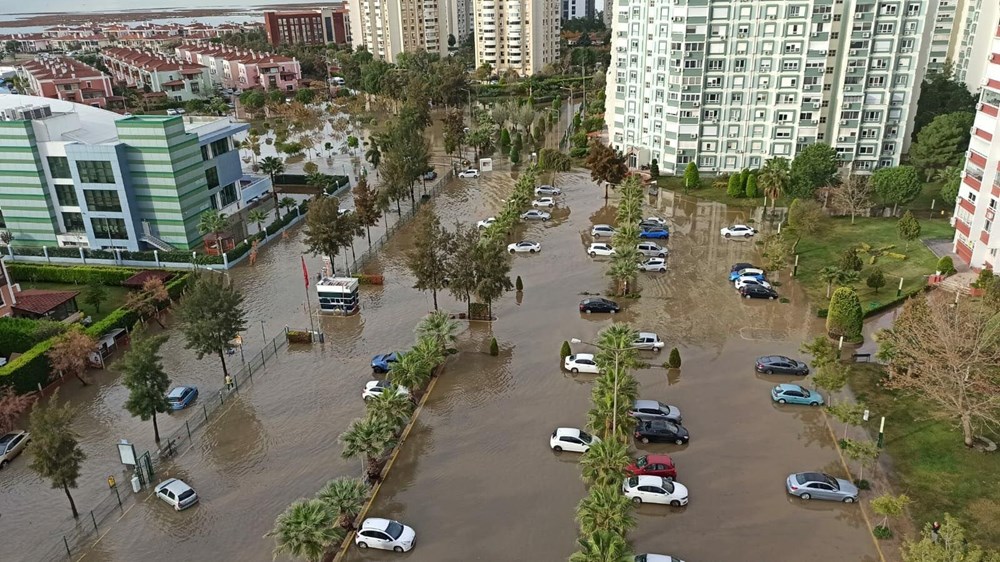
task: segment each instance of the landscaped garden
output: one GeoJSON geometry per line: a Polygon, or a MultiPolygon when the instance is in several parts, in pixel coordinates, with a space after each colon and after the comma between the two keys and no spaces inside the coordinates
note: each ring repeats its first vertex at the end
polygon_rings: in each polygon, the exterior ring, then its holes
{"type": "Polygon", "coordinates": [[[52,291],[66,291],[81,292],[76,298],[78,309],[83,312],[84,316],[88,316],[95,322],[104,318],[117,308],[125,305],[128,292],[126,288],[119,286],[107,286],[101,285],[103,296],[95,306],[94,300],[88,300],[88,294],[94,290],[89,286],[73,284],[44,282],[22,281],[20,285],[22,290],[36,289],[52,291]]]}

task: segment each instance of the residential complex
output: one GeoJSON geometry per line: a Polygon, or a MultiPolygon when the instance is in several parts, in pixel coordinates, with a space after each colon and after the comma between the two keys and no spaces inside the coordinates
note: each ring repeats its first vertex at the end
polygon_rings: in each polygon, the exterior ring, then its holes
{"type": "Polygon", "coordinates": [[[995,49],[990,51],[994,38],[993,32],[1000,23],[1000,3],[995,0],[965,0],[962,4],[963,9],[960,16],[960,26],[956,26],[956,31],[952,38],[953,47],[949,57],[954,63],[955,77],[959,80],[965,82],[969,90],[975,94],[988,80],[986,76],[989,59],[982,54],[997,53],[995,49]]]}
{"type": "Polygon", "coordinates": [[[1000,24],[993,22],[991,41],[979,54],[986,62],[982,88],[976,116],[971,132],[971,139],[953,219],[956,230],[954,241],[954,251],[960,258],[975,268],[987,267],[997,271],[1000,264],[997,253],[1000,248],[1000,223],[997,219],[997,210],[1000,203],[1000,24]]]}
{"type": "Polygon", "coordinates": [[[497,75],[511,70],[522,76],[528,76],[541,71],[547,64],[555,64],[559,58],[562,0],[477,0],[474,5],[476,48],[476,66],[489,65],[497,75]]]}
{"type": "Polygon", "coordinates": [[[350,23],[346,5],[342,4],[338,6],[312,10],[288,11],[265,11],[264,16],[264,26],[269,43],[275,46],[283,44],[300,44],[315,45],[332,44],[345,45],[350,44],[350,23]]]}
{"type": "Polygon", "coordinates": [[[43,97],[74,102],[99,107],[106,107],[108,98],[113,97],[112,85],[110,77],[88,65],[68,57],[43,56],[21,64],[18,68],[18,74],[28,85],[34,94],[43,97]]]}
{"type": "Polygon", "coordinates": [[[180,39],[207,39],[241,31],[259,28],[257,24],[236,24],[232,23],[210,24],[193,22],[185,24],[157,24],[147,23],[134,26],[120,23],[98,23],[80,26],[55,26],[36,33],[24,33],[0,35],[0,42],[6,43],[12,41],[17,44],[19,52],[30,53],[52,50],[71,50],[92,51],[111,46],[156,47],[168,42],[174,42],[180,39]]]}
{"type": "Polygon", "coordinates": [[[612,146],[628,155],[630,166],[647,165],[655,158],[664,173],[680,173],[690,161],[711,174],[760,167],[769,157],[793,158],[800,149],[818,141],[833,145],[845,167],[864,173],[885,166],[897,165],[908,147],[913,118],[927,61],[937,3],[816,0],[797,2],[735,2],[728,0],[677,0],[668,4],[631,0],[608,0],[606,9],[613,10],[612,63],[608,70],[606,119],[612,146]]]}
{"type": "Polygon", "coordinates": [[[208,77],[212,85],[226,88],[241,89],[259,87],[268,90],[277,89],[285,91],[295,91],[302,77],[300,63],[293,58],[210,43],[185,43],[175,47],[175,53],[178,59],[186,63],[204,66],[208,69],[208,77]]]}
{"type": "Polygon", "coordinates": [[[210,208],[230,212],[241,206],[244,190],[261,193],[260,184],[269,180],[244,175],[234,137],[250,126],[231,122],[229,118],[142,116],[124,117],[102,109],[35,96],[5,95],[0,96],[0,151],[5,155],[0,164],[0,228],[11,233],[14,245],[61,247],[115,248],[134,250],[198,249],[202,236],[197,227],[201,214],[210,208]]]}
{"type": "Polygon", "coordinates": [[[164,92],[172,101],[185,101],[203,97],[211,93],[211,82],[207,67],[197,64],[183,63],[154,52],[120,47],[114,47],[101,50],[101,58],[116,81],[130,87],[156,92],[164,92]]]}
{"type": "Polygon", "coordinates": [[[561,0],[561,12],[563,22],[570,19],[587,18],[595,18],[595,0],[561,0]]]}
{"type": "Polygon", "coordinates": [[[350,0],[349,9],[352,42],[355,48],[364,47],[375,56],[394,63],[400,53],[424,50],[446,56],[449,52],[449,37],[454,35],[456,45],[468,35],[470,18],[467,10],[471,8],[473,0],[350,0]]]}

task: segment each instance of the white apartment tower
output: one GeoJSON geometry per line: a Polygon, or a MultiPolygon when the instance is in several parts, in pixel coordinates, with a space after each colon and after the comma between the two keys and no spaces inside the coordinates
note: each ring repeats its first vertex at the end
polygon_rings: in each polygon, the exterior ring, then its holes
{"type": "Polygon", "coordinates": [[[448,38],[452,34],[456,39],[456,45],[469,34],[470,17],[468,11],[472,0],[349,0],[349,9],[352,40],[355,47],[363,46],[374,55],[392,63],[400,53],[424,50],[446,56],[449,52],[448,38]]]}
{"type": "Polygon", "coordinates": [[[608,70],[606,116],[612,146],[626,153],[632,166],[647,165],[654,157],[665,173],[679,173],[693,160],[704,172],[727,172],[760,167],[770,157],[794,158],[799,149],[818,141],[834,146],[845,167],[864,172],[899,164],[901,154],[907,149],[913,117],[927,61],[937,3],[918,0],[674,0],[659,2],[644,0],[606,0],[606,10],[612,10],[612,62],[608,70]]]}
{"type": "Polygon", "coordinates": [[[953,38],[953,54],[951,58],[955,66],[955,78],[966,83],[969,90],[974,93],[978,92],[987,80],[988,58],[982,55],[988,52],[995,40],[994,33],[1000,22],[1000,0],[953,0],[962,4],[961,8],[960,23],[953,38]]]}
{"type": "Polygon", "coordinates": [[[489,63],[496,75],[512,70],[523,76],[528,76],[540,71],[548,64],[553,64],[558,61],[561,24],[561,0],[474,0],[476,51],[476,68],[489,63]]]}

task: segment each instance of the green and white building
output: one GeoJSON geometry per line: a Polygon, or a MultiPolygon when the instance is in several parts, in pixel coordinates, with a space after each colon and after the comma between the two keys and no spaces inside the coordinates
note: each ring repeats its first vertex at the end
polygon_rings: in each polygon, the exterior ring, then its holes
{"type": "Polygon", "coordinates": [[[202,236],[197,227],[201,214],[210,208],[231,212],[241,207],[245,195],[262,193],[270,187],[269,180],[244,175],[234,135],[247,131],[249,125],[231,122],[229,118],[174,116],[123,116],[93,107],[33,96],[0,95],[0,229],[11,233],[14,245],[142,250],[200,249],[202,236]]]}

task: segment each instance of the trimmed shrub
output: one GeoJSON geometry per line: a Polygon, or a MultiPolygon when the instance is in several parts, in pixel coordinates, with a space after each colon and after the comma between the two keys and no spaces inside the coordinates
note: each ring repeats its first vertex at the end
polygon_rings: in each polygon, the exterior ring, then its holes
{"type": "Polygon", "coordinates": [[[384,285],[384,276],[376,274],[356,274],[351,277],[358,279],[360,285],[384,285]]]}
{"type": "Polygon", "coordinates": [[[67,326],[59,322],[44,320],[35,320],[27,318],[3,317],[0,321],[0,355],[8,356],[12,353],[23,353],[39,343],[65,331],[67,326]]]}
{"type": "Polygon", "coordinates": [[[727,194],[729,197],[736,198],[742,197],[745,193],[741,184],[741,174],[733,174],[729,177],[727,189],[727,194]]]}
{"type": "Polygon", "coordinates": [[[751,173],[747,180],[746,189],[746,197],[751,198],[755,198],[759,196],[757,184],[757,174],[751,173]]]}
{"type": "Polygon", "coordinates": [[[495,337],[491,338],[489,354],[492,356],[499,356],[499,350],[498,343],[495,337]]]}
{"type": "Polygon", "coordinates": [[[54,338],[50,338],[31,348],[15,359],[0,368],[0,385],[13,387],[16,393],[22,394],[38,390],[38,385],[45,387],[50,379],[51,367],[46,354],[54,343],[54,338]]]}
{"type": "Polygon", "coordinates": [[[304,331],[288,330],[286,333],[287,342],[292,343],[312,343],[312,336],[308,331],[304,331]]]}
{"type": "Polygon", "coordinates": [[[569,342],[565,340],[562,344],[560,351],[560,360],[563,361],[567,357],[572,354],[572,350],[569,342]]]}
{"type": "Polygon", "coordinates": [[[840,258],[839,267],[842,269],[849,271],[861,271],[863,264],[858,254],[857,249],[853,248],[848,248],[843,251],[840,258]]]}
{"type": "Polygon", "coordinates": [[[674,347],[670,351],[667,363],[668,368],[680,368],[682,363],[680,354],[678,348],[674,347]]]}
{"type": "Polygon", "coordinates": [[[881,539],[888,539],[892,537],[892,531],[887,527],[880,525],[874,527],[873,534],[876,538],[881,539]]]}
{"type": "Polygon", "coordinates": [[[515,283],[515,287],[516,291],[523,291],[523,284],[522,280],[520,276],[517,276],[516,279],[515,283]]]}
{"type": "Polygon", "coordinates": [[[483,303],[469,303],[469,313],[470,319],[481,320],[491,320],[489,313],[489,308],[487,304],[483,303]]]}
{"type": "Polygon", "coordinates": [[[57,283],[85,285],[95,282],[103,285],[118,286],[126,279],[137,273],[140,269],[117,267],[76,265],[70,266],[65,266],[19,263],[14,262],[6,265],[11,277],[17,282],[24,281],[57,283]]]}
{"type": "Polygon", "coordinates": [[[937,271],[939,271],[945,275],[949,275],[956,272],[954,265],[953,260],[950,256],[942,256],[937,263],[937,271]]]}
{"type": "Polygon", "coordinates": [[[851,287],[839,287],[834,292],[829,303],[826,327],[829,335],[835,338],[843,336],[846,341],[856,342],[861,340],[864,314],[858,295],[851,287]]]}

